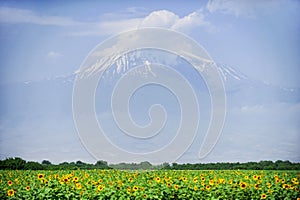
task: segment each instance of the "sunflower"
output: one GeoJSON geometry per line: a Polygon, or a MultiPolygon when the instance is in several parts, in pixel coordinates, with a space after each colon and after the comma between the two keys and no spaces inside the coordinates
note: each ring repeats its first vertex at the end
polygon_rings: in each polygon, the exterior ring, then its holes
{"type": "Polygon", "coordinates": [[[40,180],[44,178],[44,174],[39,174],[37,175],[39,180],[40,180]]]}
{"type": "Polygon", "coordinates": [[[145,194],[143,194],[143,198],[147,198],[147,195],[145,194]]]}
{"type": "Polygon", "coordinates": [[[206,188],[206,190],[210,190],[211,189],[210,185],[207,185],[206,188]]]}
{"type": "Polygon", "coordinates": [[[6,182],[8,183],[7,184],[10,186],[14,183],[10,180],[6,182]]]}
{"type": "Polygon", "coordinates": [[[214,185],[214,181],[213,180],[209,180],[209,185],[212,185],[210,186],[214,185]]]}
{"type": "Polygon", "coordinates": [[[247,186],[248,185],[244,182],[240,182],[240,187],[241,189],[245,189],[247,186]]]}
{"type": "Polygon", "coordinates": [[[267,197],[268,196],[264,193],[262,194],[261,195],[261,199],[266,199],[267,197]]]}
{"type": "Polygon", "coordinates": [[[254,187],[256,189],[260,189],[259,186],[259,184],[255,184],[254,187]]]}
{"type": "Polygon", "coordinates": [[[161,179],[159,178],[161,177],[156,177],[155,180],[158,184],[159,183],[161,179]]]}
{"type": "Polygon", "coordinates": [[[178,185],[174,185],[174,189],[177,190],[179,189],[179,186],[178,185]]]}
{"type": "Polygon", "coordinates": [[[80,183],[76,183],[76,188],[80,190],[81,188],[82,190],[82,185],[80,183]]]}
{"type": "Polygon", "coordinates": [[[138,188],[137,186],[133,186],[132,190],[133,188],[133,192],[134,190],[135,192],[139,189],[138,188]]]}
{"type": "Polygon", "coordinates": [[[102,191],[104,188],[105,187],[101,185],[100,184],[97,188],[98,191],[102,191]]]}
{"type": "Polygon", "coordinates": [[[257,175],[253,175],[253,179],[256,180],[258,180],[258,176],[257,175]]]}
{"type": "Polygon", "coordinates": [[[225,184],[226,182],[226,180],[221,178],[220,177],[219,181],[221,184],[225,184]]]}
{"type": "Polygon", "coordinates": [[[250,178],[247,176],[248,175],[244,176],[244,179],[248,180],[250,178]]]}
{"type": "Polygon", "coordinates": [[[188,178],[184,177],[181,179],[185,182],[188,180],[186,179],[188,178]]]}
{"type": "Polygon", "coordinates": [[[7,195],[10,196],[14,196],[14,192],[15,194],[14,190],[11,189],[7,191],[7,195]]]}
{"type": "Polygon", "coordinates": [[[73,182],[76,182],[74,183],[78,182],[79,178],[78,180],[78,177],[75,176],[73,179],[73,182]]]}
{"type": "Polygon", "coordinates": [[[298,181],[298,179],[296,178],[292,178],[292,181],[293,183],[298,181]]]}
{"type": "Polygon", "coordinates": [[[197,191],[198,189],[198,187],[196,186],[194,186],[194,191],[197,191]]]}
{"type": "Polygon", "coordinates": [[[198,178],[196,176],[193,180],[194,183],[197,183],[198,182],[198,178]]]}
{"type": "Polygon", "coordinates": [[[289,187],[289,185],[285,184],[284,184],[281,186],[285,189],[288,189],[289,187]]]}
{"type": "Polygon", "coordinates": [[[30,190],[30,186],[26,186],[25,188],[27,192],[28,191],[30,190]]]}

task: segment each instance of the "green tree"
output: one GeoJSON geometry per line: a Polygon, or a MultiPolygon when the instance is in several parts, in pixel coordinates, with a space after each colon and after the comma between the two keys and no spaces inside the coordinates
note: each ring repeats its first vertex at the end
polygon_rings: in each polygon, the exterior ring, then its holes
{"type": "Polygon", "coordinates": [[[44,169],[44,166],[41,164],[37,162],[30,161],[26,163],[24,169],[29,170],[40,170],[44,169]]]}
{"type": "Polygon", "coordinates": [[[47,160],[43,160],[42,163],[44,165],[51,165],[52,163],[51,162],[47,160]]]}

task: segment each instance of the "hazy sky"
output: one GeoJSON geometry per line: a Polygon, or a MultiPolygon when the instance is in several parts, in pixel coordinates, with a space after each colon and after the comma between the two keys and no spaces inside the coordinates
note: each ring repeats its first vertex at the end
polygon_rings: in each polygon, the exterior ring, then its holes
{"type": "MultiPolygon", "coordinates": [[[[82,145],[76,132],[72,116],[72,82],[61,86],[56,81],[63,82],[78,69],[90,51],[101,42],[110,37],[124,31],[145,27],[159,27],[179,31],[191,37],[206,49],[214,61],[230,66],[250,80],[247,84],[260,88],[257,94],[251,90],[255,97],[248,99],[245,89],[236,93],[230,93],[231,82],[224,83],[228,88],[228,111],[224,130],[215,149],[204,161],[237,161],[286,159],[299,162],[300,107],[299,92],[286,95],[279,91],[291,92],[300,86],[300,45],[300,2],[296,0],[267,0],[241,1],[225,0],[195,1],[121,0],[114,1],[0,1],[0,93],[1,97],[0,114],[0,158],[19,156],[29,160],[37,160],[48,159],[55,162],[82,160],[88,162],[96,161],[82,145]]],[[[199,162],[194,156],[199,142],[204,138],[199,137],[180,162],[199,162]]]]}

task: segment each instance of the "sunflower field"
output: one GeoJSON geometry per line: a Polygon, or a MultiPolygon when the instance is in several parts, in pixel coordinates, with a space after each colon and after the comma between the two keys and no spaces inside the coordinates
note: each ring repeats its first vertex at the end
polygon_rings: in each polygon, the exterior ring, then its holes
{"type": "Polygon", "coordinates": [[[219,170],[212,171],[180,170],[133,171],[111,170],[79,170],[69,171],[65,170],[55,171],[46,170],[48,171],[5,170],[0,172],[0,199],[117,199],[221,199],[293,199],[300,200],[299,185],[300,173],[296,171],[263,171],[219,170]]]}

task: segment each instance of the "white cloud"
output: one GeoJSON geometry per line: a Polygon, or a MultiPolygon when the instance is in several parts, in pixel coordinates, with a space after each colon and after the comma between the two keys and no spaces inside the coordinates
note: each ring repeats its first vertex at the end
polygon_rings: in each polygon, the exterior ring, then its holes
{"type": "Polygon", "coordinates": [[[173,29],[178,30],[189,31],[192,29],[196,27],[203,27],[207,29],[209,31],[214,31],[215,29],[215,27],[209,22],[205,20],[205,17],[202,11],[200,10],[193,12],[186,16],[178,20],[172,27],[173,29]]]}
{"type": "Polygon", "coordinates": [[[264,108],[264,106],[262,105],[255,105],[251,106],[245,105],[246,106],[242,106],[241,109],[242,112],[246,112],[249,113],[247,112],[254,113],[252,112],[256,113],[261,112],[264,108]]]}
{"type": "Polygon", "coordinates": [[[121,32],[139,28],[152,27],[166,28],[176,30],[187,33],[193,29],[198,27],[202,27],[209,31],[214,31],[215,27],[207,21],[206,22],[205,17],[201,10],[196,11],[189,14],[181,18],[173,12],[165,10],[157,10],[159,11],[154,11],[149,14],[145,17],[141,18],[134,18],[118,20],[109,20],[101,21],[97,23],[90,24],[86,24],[86,28],[82,29],[78,31],[73,31],[70,35],[78,36],[99,35],[109,35],[116,34],[121,32]]]}
{"type": "Polygon", "coordinates": [[[168,28],[180,31],[187,32],[188,32],[193,29],[199,27],[203,27],[210,31],[214,30],[214,28],[212,24],[205,20],[205,17],[202,11],[203,10],[198,10],[187,15],[181,18],[179,16],[172,12],[165,10],[159,10],[151,13],[147,16],[145,17],[140,26],[141,27],[155,27],[168,28]]]}
{"type": "Polygon", "coordinates": [[[145,17],[140,26],[141,27],[157,27],[166,28],[170,28],[180,20],[179,16],[178,16],[172,12],[165,10],[158,10],[160,11],[155,11],[151,13],[147,16],[145,17]]]}
{"type": "Polygon", "coordinates": [[[141,13],[145,13],[145,10],[134,8],[129,8],[125,13],[111,13],[107,15],[104,14],[102,20],[93,22],[84,22],[76,21],[70,18],[57,16],[40,15],[30,10],[24,9],[5,7],[0,7],[0,22],[13,24],[20,23],[24,23],[42,25],[67,26],[77,26],[78,28],[71,31],[68,35],[80,36],[97,35],[106,35],[117,34],[117,33],[143,27],[156,27],[167,28],[184,32],[188,32],[197,27],[202,27],[209,31],[214,29],[213,25],[206,21],[202,10],[198,10],[180,18],[180,17],[171,11],[163,10],[154,11],[144,17],[140,17],[141,13]],[[120,15],[123,17],[115,17],[120,15]]]}
{"type": "Polygon", "coordinates": [[[207,8],[211,13],[216,12],[222,12],[222,13],[235,15],[236,17],[241,16],[253,17],[258,13],[264,11],[270,10],[270,8],[272,8],[278,5],[279,5],[280,1],[268,0],[237,0],[239,1],[233,0],[210,0],[207,4],[207,8]]]}
{"type": "Polygon", "coordinates": [[[48,52],[47,56],[48,58],[52,58],[55,59],[60,57],[63,56],[61,53],[53,51],[49,51],[51,52],[48,52]]]}
{"type": "Polygon", "coordinates": [[[83,23],[77,22],[69,18],[56,16],[44,16],[38,15],[30,10],[16,8],[4,7],[0,7],[0,22],[3,23],[14,23],[12,24],[19,23],[28,23],[42,25],[46,25],[67,26],[76,25],[80,25],[83,23]]]}

